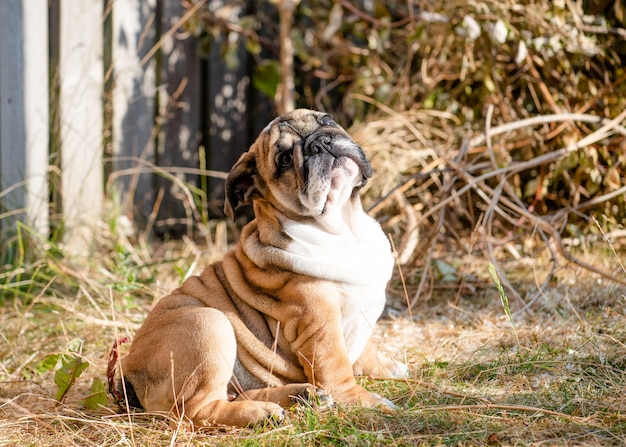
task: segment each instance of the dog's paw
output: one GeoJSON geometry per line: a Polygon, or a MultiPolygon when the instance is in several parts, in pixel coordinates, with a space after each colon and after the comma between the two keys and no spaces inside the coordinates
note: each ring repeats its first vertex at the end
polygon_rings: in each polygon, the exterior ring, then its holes
{"type": "Polygon", "coordinates": [[[253,426],[267,424],[276,426],[282,423],[285,418],[285,409],[271,402],[247,401],[246,411],[248,412],[246,416],[248,420],[247,426],[253,426]]]}
{"type": "Polygon", "coordinates": [[[245,406],[242,405],[237,416],[240,419],[229,425],[238,425],[243,427],[266,426],[278,426],[284,421],[286,413],[284,408],[270,402],[245,401],[245,406]]]}
{"type": "Polygon", "coordinates": [[[395,411],[397,408],[396,406],[393,402],[388,399],[382,397],[376,393],[371,393],[373,394],[379,398],[379,402],[375,408],[379,408],[384,411],[387,412],[395,411]]]}
{"type": "Polygon", "coordinates": [[[362,387],[357,385],[346,391],[336,399],[341,402],[360,405],[364,407],[374,408],[378,408],[384,411],[390,412],[396,409],[396,406],[389,400],[380,396],[379,394],[368,391],[362,387]]]}
{"type": "MultiPolygon", "coordinates": [[[[265,422],[271,425],[275,426],[279,425],[284,421],[285,417],[285,411],[282,407],[278,407],[266,408],[265,411],[266,412],[265,417],[265,422]]],[[[258,425],[258,421],[257,423],[252,425],[258,425]]]]}
{"type": "Polygon", "coordinates": [[[310,384],[304,384],[302,388],[296,393],[290,396],[293,404],[303,404],[315,408],[319,410],[329,408],[334,406],[334,401],[331,395],[326,392],[325,391],[310,384]]]}

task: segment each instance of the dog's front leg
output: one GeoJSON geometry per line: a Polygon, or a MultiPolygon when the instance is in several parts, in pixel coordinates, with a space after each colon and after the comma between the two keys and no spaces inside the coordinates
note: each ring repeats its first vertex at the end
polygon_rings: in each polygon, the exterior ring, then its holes
{"type": "Polygon", "coordinates": [[[306,318],[295,315],[286,322],[285,334],[293,350],[297,355],[307,378],[313,385],[327,391],[337,403],[356,403],[369,407],[381,404],[392,406],[392,404],[379,396],[366,390],[357,384],[355,378],[344,340],[341,321],[340,301],[326,298],[320,299],[315,299],[314,304],[308,299],[306,318]],[[315,310],[311,311],[313,305],[315,310]]]}

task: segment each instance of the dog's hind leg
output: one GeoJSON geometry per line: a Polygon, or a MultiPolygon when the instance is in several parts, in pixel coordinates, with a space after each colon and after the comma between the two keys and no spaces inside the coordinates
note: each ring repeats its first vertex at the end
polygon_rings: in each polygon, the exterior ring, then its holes
{"type": "Polygon", "coordinates": [[[191,419],[196,426],[208,423],[247,426],[269,419],[282,420],[284,410],[274,403],[252,402],[228,402],[228,386],[232,376],[237,351],[235,334],[231,324],[222,312],[206,307],[197,299],[180,295],[171,295],[159,301],[134,339],[129,353],[122,361],[122,371],[125,380],[131,383],[141,404],[146,411],[166,411],[175,417],[191,419]]]}

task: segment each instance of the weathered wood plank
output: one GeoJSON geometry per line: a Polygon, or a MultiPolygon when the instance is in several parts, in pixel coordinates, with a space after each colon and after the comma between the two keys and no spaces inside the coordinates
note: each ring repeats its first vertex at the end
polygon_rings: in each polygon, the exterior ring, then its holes
{"type": "Polygon", "coordinates": [[[122,211],[135,220],[148,220],[154,206],[155,196],[153,189],[153,171],[150,166],[155,162],[155,143],[156,131],[155,124],[156,84],[155,59],[150,58],[142,64],[144,57],[156,42],[156,0],[117,0],[113,3],[112,16],[112,57],[113,79],[112,102],[113,111],[112,124],[112,145],[113,159],[112,168],[114,175],[122,173],[115,185],[120,190],[123,203],[122,211]]]}
{"type": "MultiPolygon", "coordinates": [[[[242,153],[247,150],[258,134],[275,115],[269,100],[251,85],[251,77],[254,67],[254,62],[237,33],[226,33],[215,37],[211,44],[207,60],[203,65],[202,81],[203,85],[203,143],[207,149],[207,165],[210,170],[228,172],[242,153]],[[226,52],[228,44],[232,46],[226,52]],[[232,64],[235,59],[238,64],[232,64]]],[[[256,2],[248,0],[240,2],[229,2],[222,0],[210,0],[208,6],[212,13],[222,18],[227,17],[234,22],[246,14],[254,13],[255,8],[262,8],[266,2],[256,2]]],[[[224,196],[224,180],[217,178],[208,178],[208,188],[211,217],[221,216],[224,196]]],[[[261,35],[264,30],[258,30],[261,35]]]]}
{"type": "MultiPolygon", "coordinates": [[[[186,11],[179,0],[164,0],[160,14],[161,30],[164,37],[161,53],[162,59],[160,78],[161,89],[159,95],[159,119],[162,123],[157,156],[159,167],[199,167],[200,121],[200,65],[197,53],[197,40],[181,29],[179,21],[186,11]]],[[[159,209],[155,230],[160,233],[167,233],[178,235],[192,231],[194,221],[192,212],[193,206],[189,202],[189,197],[181,190],[187,185],[195,187],[198,183],[198,176],[177,172],[172,173],[181,183],[161,176],[156,183],[157,188],[164,191],[163,200],[159,209]]]]}
{"type": "MultiPolygon", "coordinates": [[[[248,124],[250,79],[249,72],[248,55],[237,34],[215,37],[211,45],[204,78],[206,95],[207,119],[203,124],[206,128],[205,140],[208,154],[207,159],[209,169],[219,171],[229,171],[233,164],[248,147],[252,139],[248,124]],[[230,50],[231,60],[237,59],[237,64],[228,64],[223,55],[225,45],[236,45],[230,50]]],[[[216,14],[221,15],[227,14],[234,21],[246,14],[244,2],[231,5],[221,0],[211,0],[208,7],[216,14]]],[[[223,180],[209,178],[209,200],[213,213],[221,213],[221,206],[224,197],[223,180]]]]}
{"type": "MultiPolygon", "coordinates": [[[[48,57],[48,21],[46,0],[1,0],[0,5],[0,202],[0,213],[20,212],[15,216],[22,216],[27,224],[43,235],[47,235],[48,229],[48,57]],[[22,185],[9,192],[5,190],[18,184],[22,185]]],[[[11,231],[15,223],[12,219],[2,218],[0,224],[4,231],[11,231]]]]}
{"type": "Polygon", "coordinates": [[[83,255],[88,254],[93,245],[94,232],[101,215],[103,203],[103,112],[102,101],[103,79],[103,64],[102,60],[103,38],[102,24],[103,0],[61,0],[59,10],[60,31],[59,42],[59,74],[60,90],[59,101],[62,184],[62,207],[66,228],[64,240],[72,253],[83,255]]]}

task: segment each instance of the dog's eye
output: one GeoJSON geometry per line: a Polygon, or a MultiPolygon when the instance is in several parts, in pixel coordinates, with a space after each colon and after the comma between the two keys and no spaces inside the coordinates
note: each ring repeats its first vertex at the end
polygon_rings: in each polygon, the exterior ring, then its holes
{"type": "Polygon", "coordinates": [[[321,120],[322,125],[327,126],[335,126],[336,124],[330,115],[326,115],[322,117],[321,120]]]}
{"type": "Polygon", "coordinates": [[[286,152],[281,152],[278,157],[278,164],[281,169],[289,168],[292,165],[293,161],[293,156],[291,152],[285,151],[286,152]]]}

